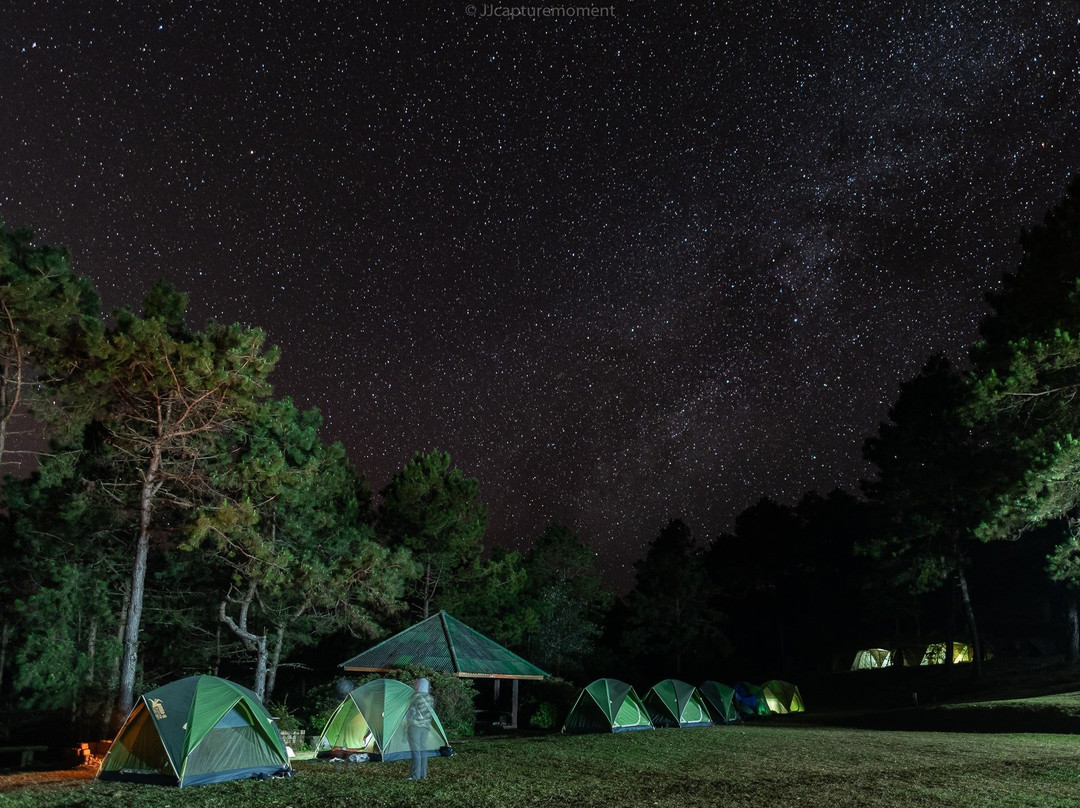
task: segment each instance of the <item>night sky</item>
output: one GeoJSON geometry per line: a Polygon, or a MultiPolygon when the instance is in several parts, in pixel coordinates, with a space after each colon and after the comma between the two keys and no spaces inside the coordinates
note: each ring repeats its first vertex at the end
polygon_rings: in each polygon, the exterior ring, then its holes
{"type": "Polygon", "coordinates": [[[934,351],[959,359],[976,336],[986,294],[1017,261],[1019,229],[1039,221],[1080,165],[1080,2],[619,3],[586,13],[574,5],[495,7],[477,3],[233,2],[8,3],[0,38],[0,216],[10,226],[31,225],[43,242],[66,244],[111,307],[133,304],[162,276],[190,294],[192,323],[214,318],[260,326],[282,350],[274,389],[324,413],[326,439],[340,440],[377,491],[418,450],[447,449],[465,474],[477,477],[491,513],[490,541],[523,550],[551,519],[568,525],[596,549],[601,568],[617,583],[670,518],[682,517],[702,541],[730,528],[735,515],[765,495],[793,504],[807,490],[853,489],[868,474],[860,449],[907,380],[934,351]]]}

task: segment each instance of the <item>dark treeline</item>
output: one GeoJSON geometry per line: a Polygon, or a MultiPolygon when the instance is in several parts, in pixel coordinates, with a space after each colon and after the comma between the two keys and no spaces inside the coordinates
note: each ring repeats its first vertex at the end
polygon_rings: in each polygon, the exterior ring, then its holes
{"type": "Polygon", "coordinates": [[[383,490],[375,493],[338,444],[320,439],[321,415],[274,396],[270,379],[278,354],[256,327],[187,322],[185,295],[161,283],[137,307],[101,317],[93,286],[73,272],[65,250],[36,244],[26,230],[0,232],[0,463],[11,472],[27,461],[12,450],[12,434],[32,430],[49,441],[30,473],[5,477],[0,538],[0,708],[63,712],[73,727],[90,732],[116,725],[143,690],[195,672],[223,675],[251,686],[264,700],[286,697],[291,686],[330,680],[338,662],[379,638],[443,609],[559,676],[580,682],[608,675],[646,686],[660,678],[754,680],[847,668],[857,649],[961,641],[975,648],[974,674],[988,651],[999,658],[1058,645],[1073,662],[1080,658],[1078,502],[1080,495],[1080,343],[1080,181],[1074,181],[1062,203],[1022,239],[1023,261],[990,298],[991,309],[961,368],[931,356],[918,376],[904,384],[889,416],[863,448],[876,473],[856,492],[808,493],[794,506],[763,499],[739,515],[730,534],[696,538],[678,517],[663,525],[636,567],[634,588],[620,599],[601,581],[587,537],[551,524],[523,554],[485,546],[487,512],[479,486],[442,451],[417,452],[383,490]]]}

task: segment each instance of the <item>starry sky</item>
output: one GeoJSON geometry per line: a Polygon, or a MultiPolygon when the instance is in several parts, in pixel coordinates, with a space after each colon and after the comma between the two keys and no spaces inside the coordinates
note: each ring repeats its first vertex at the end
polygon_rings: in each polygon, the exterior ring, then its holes
{"type": "Polygon", "coordinates": [[[522,550],[552,520],[566,524],[593,546],[609,579],[626,583],[632,564],[670,518],[681,517],[702,541],[731,528],[733,517],[765,495],[792,504],[808,490],[854,489],[868,471],[860,450],[908,378],[936,351],[958,360],[976,336],[986,294],[1018,260],[1017,237],[1059,199],[1080,161],[1080,2],[1048,2],[620,2],[607,6],[378,2],[26,2],[6,8],[0,38],[0,216],[10,226],[31,225],[43,242],[67,245],[109,308],[132,304],[160,277],[190,293],[192,322],[213,318],[261,326],[283,353],[273,379],[277,394],[323,411],[325,438],[339,441],[378,491],[416,450],[446,449],[465,473],[478,478],[491,514],[489,541],[522,550]]]}

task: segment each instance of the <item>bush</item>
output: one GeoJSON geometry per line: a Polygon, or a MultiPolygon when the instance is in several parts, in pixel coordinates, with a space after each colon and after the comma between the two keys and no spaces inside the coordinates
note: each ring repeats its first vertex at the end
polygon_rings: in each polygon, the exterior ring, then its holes
{"type": "Polygon", "coordinates": [[[536,729],[558,729],[569,712],[580,691],[576,685],[558,677],[552,677],[542,681],[528,682],[528,694],[523,696],[521,708],[521,720],[536,729]]]}
{"type": "Polygon", "coordinates": [[[279,730],[286,731],[304,729],[300,716],[289,708],[286,701],[267,704],[267,711],[275,719],[275,723],[279,730]]]}
{"type": "Polygon", "coordinates": [[[529,720],[530,726],[540,729],[551,729],[557,724],[558,715],[556,707],[550,702],[544,701],[539,704],[529,720]]]}

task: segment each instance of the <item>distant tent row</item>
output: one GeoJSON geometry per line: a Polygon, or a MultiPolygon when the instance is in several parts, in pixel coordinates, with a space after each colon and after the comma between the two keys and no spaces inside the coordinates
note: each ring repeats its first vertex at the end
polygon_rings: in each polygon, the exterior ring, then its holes
{"type": "MultiPolygon", "coordinates": [[[[850,670],[867,670],[898,666],[917,667],[915,666],[946,664],[948,657],[948,643],[934,643],[924,647],[912,647],[890,650],[878,648],[870,648],[857,651],[850,670]]],[[[953,642],[952,663],[972,662],[974,658],[974,649],[966,643],[953,642]]]]}
{"type": "Polygon", "coordinates": [[[732,687],[713,681],[705,681],[699,689],[678,679],[666,679],[651,688],[644,699],[640,698],[632,686],[616,679],[597,679],[582,690],[569,713],[563,727],[563,733],[621,732],[667,728],[684,728],[739,723],[744,719],[778,713],[801,712],[805,709],[798,686],[779,680],[773,680],[760,687],[742,681],[732,687]]]}

